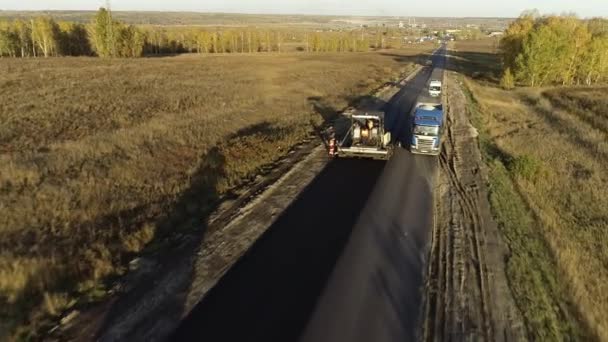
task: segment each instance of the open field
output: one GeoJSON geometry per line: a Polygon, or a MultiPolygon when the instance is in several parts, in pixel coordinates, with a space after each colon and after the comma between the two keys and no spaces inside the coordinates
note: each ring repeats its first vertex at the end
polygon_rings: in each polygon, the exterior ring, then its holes
{"type": "MultiPolygon", "coordinates": [[[[470,24],[480,25],[492,29],[503,29],[513,20],[509,18],[448,18],[410,17],[412,16],[394,17],[342,16],[318,15],[275,15],[253,14],[221,13],[177,12],[114,11],[113,14],[116,19],[132,24],[169,25],[233,26],[291,26],[325,28],[353,28],[362,25],[375,26],[385,24],[391,26],[397,26],[400,21],[407,22],[409,18],[419,24],[425,24],[432,27],[460,27],[470,24]]],[[[41,15],[49,14],[58,20],[62,20],[86,23],[92,19],[94,11],[0,11],[0,19],[28,18],[41,15]]]]}
{"type": "Polygon", "coordinates": [[[207,214],[231,191],[288,151],[290,147],[312,134],[313,127],[331,119],[337,109],[355,103],[379,85],[413,69],[418,54],[429,53],[431,46],[419,46],[408,50],[393,50],[389,53],[247,55],[183,56],[134,60],[81,58],[54,58],[42,60],[3,60],[0,64],[0,190],[3,200],[0,206],[0,301],[1,332],[7,332],[25,323],[29,326],[20,331],[22,337],[34,331],[41,318],[60,314],[68,307],[98,298],[105,293],[105,280],[125,272],[125,263],[147,245],[181,229],[204,229],[207,214]]]}
{"type": "Polygon", "coordinates": [[[485,152],[489,170],[490,198],[495,216],[510,248],[510,255],[507,271],[512,291],[525,318],[530,338],[537,340],[608,339],[608,292],[606,286],[608,279],[608,233],[608,173],[605,167],[608,157],[606,101],[605,96],[608,88],[551,88],[539,89],[521,88],[514,91],[505,91],[497,87],[497,58],[493,53],[492,42],[488,41],[485,47],[480,42],[457,42],[455,56],[460,56],[463,63],[455,68],[470,77],[464,81],[469,91],[469,111],[472,122],[480,129],[480,142],[485,152]],[[474,61],[475,69],[465,66],[465,60],[474,61]]]}

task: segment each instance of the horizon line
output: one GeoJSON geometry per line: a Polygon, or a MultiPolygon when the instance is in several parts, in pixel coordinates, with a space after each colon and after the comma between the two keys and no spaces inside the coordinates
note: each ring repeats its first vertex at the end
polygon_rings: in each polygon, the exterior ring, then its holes
{"type": "MultiPolygon", "coordinates": [[[[242,15],[253,16],[257,15],[282,16],[327,17],[344,17],[367,18],[434,18],[479,19],[516,19],[517,17],[482,16],[434,16],[414,15],[410,16],[402,15],[395,15],[391,16],[385,15],[365,15],[343,14],[322,14],[300,13],[265,13],[261,12],[257,13],[247,12],[226,12],[206,11],[188,10],[190,11],[178,10],[110,10],[113,12],[127,12],[150,13],[185,13],[208,14],[221,14],[242,15]]],[[[79,10],[69,9],[29,9],[25,10],[13,9],[0,9],[0,12],[95,12],[99,9],[83,9],[79,10]]],[[[103,5],[98,8],[105,8],[103,5]]]]}

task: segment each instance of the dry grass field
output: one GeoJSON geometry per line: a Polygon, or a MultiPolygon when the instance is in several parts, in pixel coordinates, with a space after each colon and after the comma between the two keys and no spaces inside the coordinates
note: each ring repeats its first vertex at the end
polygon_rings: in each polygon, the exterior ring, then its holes
{"type": "Polygon", "coordinates": [[[391,55],[379,53],[186,56],[137,59],[56,58],[46,59],[0,59],[0,323],[0,341],[10,332],[24,338],[39,330],[42,318],[61,314],[68,307],[98,298],[106,292],[107,279],[124,273],[126,262],[148,245],[179,229],[198,229],[204,226],[206,217],[231,190],[289,151],[290,147],[312,134],[314,127],[329,119],[334,111],[354,102],[382,84],[412,70],[419,54],[431,52],[432,46],[418,46],[408,50],[391,51],[391,55]]]}
{"type": "Polygon", "coordinates": [[[504,91],[496,85],[496,69],[488,42],[460,42],[455,45],[458,55],[477,61],[477,70],[473,71],[457,64],[455,68],[471,77],[464,79],[469,92],[471,120],[480,130],[480,142],[485,149],[490,171],[490,186],[493,209],[511,250],[508,270],[511,286],[528,326],[530,337],[534,340],[563,340],[608,339],[608,171],[608,101],[608,87],[596,88],[547,88],[541,89],[519,88],[513,91],[504,91]]]}

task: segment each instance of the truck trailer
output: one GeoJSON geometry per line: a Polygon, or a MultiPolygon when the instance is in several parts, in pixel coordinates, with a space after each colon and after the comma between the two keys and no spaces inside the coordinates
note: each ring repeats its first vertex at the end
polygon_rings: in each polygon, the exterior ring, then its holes
{"type": "Polygon", "coordinates": [[[385,113],[381,111],[365,111],[345,114],[349,121],[347,127],[347,131],[343,133],[337,132],[333,127],[329,129],[327,142],[328,150],[330,157],[353,158],[368,158],[386,160],[390,159],[393,153],[393,146],[390,132],[385,131],[384,125],[385,113]]]}
{"type": "Polygon", "coordinates": [[[441,151],[441,138],[443,131],[444,118],[443,115],[443,105],[435,103],[417,103],[412,112],[411,139],[410,151],[415,154],[419,154],[438,155],[441,151]]]}

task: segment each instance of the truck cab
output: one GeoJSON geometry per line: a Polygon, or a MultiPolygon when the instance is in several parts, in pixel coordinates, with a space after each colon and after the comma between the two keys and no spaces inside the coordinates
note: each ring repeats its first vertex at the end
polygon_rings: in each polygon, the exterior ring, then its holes
{"type": "Polygon", "coordinates": [[[442,87],[442,82],[439,80],[434,79],[429,82],[429,95],[432,97],[438,97],[441,95],[442,87]]]}
{"type": "Polygon", "coordinates": [[[441,104],[425,103],[418,103],[414,109],[411,130],[411,142],[410,151],[415,154],[419,154],[438,155],[441,150],[441,138],[443,131],[443,109],[441,104]]]}

